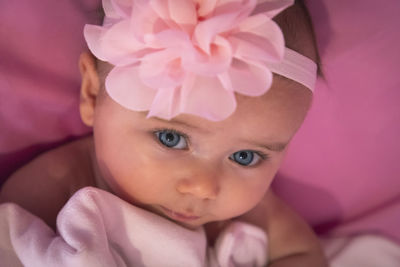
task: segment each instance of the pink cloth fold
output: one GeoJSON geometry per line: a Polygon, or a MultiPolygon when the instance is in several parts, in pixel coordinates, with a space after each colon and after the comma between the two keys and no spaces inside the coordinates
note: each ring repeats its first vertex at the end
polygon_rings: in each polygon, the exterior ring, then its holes
{"type": "Polygon", "coordinates": [[[239,266],[243,267],[252,266],[262,266],[266,264],[267,239],[265,233],[260,229],[244,223],[236,222],[231,225],[218,237],[215,248],[208,248],[204,229],[188,230],[164,218],[134,206],[109,193],[96,188],[87,187],[77,192],[68,202],[60,212],[57,218],[57,234],[41,220],[17,205],[9,203],[0,205],[0,258],[1,266],[10,266],[41,267],[45,266],[74,267],[113,267],[144,266],[148,267],[169,266],[173,267],[200,266],[239,266]]]}

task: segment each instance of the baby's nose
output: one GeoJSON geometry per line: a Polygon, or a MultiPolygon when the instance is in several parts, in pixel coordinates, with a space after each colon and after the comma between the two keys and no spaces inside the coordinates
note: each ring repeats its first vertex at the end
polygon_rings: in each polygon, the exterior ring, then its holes
{"type": "Polygon", "coordinates": [[[189,175],[178,180],[176,185],[176,189],[179,193],[184,194],[189,194],[197,198],[205,200],[212,200],[216,199],[220,191],[220,179],[218,176],[217,171],[213,170],[206,170],[202,169],[204,170],[199,170],[194,172],[188,177],[189,175]]]}

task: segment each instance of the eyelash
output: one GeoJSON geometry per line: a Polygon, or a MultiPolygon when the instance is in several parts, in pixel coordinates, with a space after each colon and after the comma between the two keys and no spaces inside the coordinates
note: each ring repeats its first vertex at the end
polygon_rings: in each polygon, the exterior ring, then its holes
{"type": "Polygon", "coordinates": [[[267,160],[269,159],[269,155],[265,153],[264,152],[251,150],[252,152],[256,153],[260,156],[262,160],[267,160]]]}
{"type": "MultiPolygon", "coordinates": [[[[256,164],[248,165],[244,165],[237,162],[230,158],[232,157],[230,155],[229,159],[231,160],[237,164],[238,165],[245,168],[252,168],[256,167],[262,163],[263,162],[269,159],[269,155],[266,154],[260,151],[252,150],[240,150],[239,152],[242,151],[249,151],[253,152],[253,153],[258,155],[260,158],[259,162],[254,163],[256,164]]],[[[235,153],[231,155],[233,155],[238,152],[235,151],[235,153]]]]}
{"type": "MultiPolygon", "coordinates": [[[[161,143],[159,140],[159,138],[157,135],[157,133],[165,131],[171,132],[171,133],[179,135],[184,138],[187,143],[188,147],[190,147],[191,142],[190,137],[186,134],[175,129],[171,128],[157,128],[153,130],[152,133],[158,143],[165,148],[172,150],[186,150],[184,149],[179,149],[169,148],[161,143]]],[[[260,164],[260,163],[269,159],[269,155],[261,151],[251,150],[247,150],[245,151],[250,151],[257,154],[261,159],[260,162],[255,164],[256,165],[251,165],[247,166],[241,165],[243,167],[249,168],[254,167],[260,164]]],[[[239,163],[236,164],[240,165],[239,163]]]]}
{"type": "MultiPolygon", "coordinates": [[[[179,135],[184,138],[187,143],[188,146],[190,146],[191,142],[190,137],[186,134],[175,129],[169,128],[157,128],[152,131],[153,136],[155,136],[157,142],[160,143],[159,139],[157,135],[158,132],[162,132],[164,131],[171,132],[171,133],[179,135]]],[[[165,146],[161,144],[163,147],[167,147],[165,146]]],[[[175,148],[171,148],[169,149],[173,149],[175,148]]],[[[184,149],[179,149],[182,150],[184,149]]],[[[175,150],[177,150],[176,148],[175,150]]]]}

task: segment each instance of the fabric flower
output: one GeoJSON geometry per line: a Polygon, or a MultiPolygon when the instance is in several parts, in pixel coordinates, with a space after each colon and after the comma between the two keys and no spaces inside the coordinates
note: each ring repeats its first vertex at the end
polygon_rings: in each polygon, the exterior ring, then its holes
{"type": "Polygon", "coordinates": [[[272,73],[266,64],[282,61],[285,47],[282,31],[272,18],[281,11],[292,4],[294,0],[269,0],[265,1],[243,0],[103,0],[105,18],[103,26],[86,25],[84,31],[85,38],[92,53],[101,60],[111,63],[114,67],[106,78],[105,86],[108,93],[116,102],[129,109],[137,111],[149,111],[148,116],[156,116],[168,120],[182,113],[197,115],[213,121],[223,120],[233,113],[236,107],[235,93],[251,96],[263,95],[272,85],[272,73]]]}

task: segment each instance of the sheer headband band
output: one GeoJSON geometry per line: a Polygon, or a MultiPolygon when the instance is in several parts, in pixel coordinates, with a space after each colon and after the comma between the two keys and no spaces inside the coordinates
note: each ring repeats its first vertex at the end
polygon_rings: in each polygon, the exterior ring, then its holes
{"type": "Polygon", "coordinates": [[[313,91],[316,79],[317,65],[310,59],[286,47],[282,31],[272,18],[292,4],[295,0],[122,0],[103,0],[105,18],[102,26],[85,25],[84,35],[90,50],[98,59],[108,62],[114,66],[106,78],[105,87],[107,92],[113,100],[126,108],[137,111],[148,111],[147,117],[156,116],[168,120],[182,113],[197,115],[213,121],[223,120],[233,113],[236,107],[235,93],[251,96],[260,96],[269,90],[275,73],[296,81],[313,91]]]}

